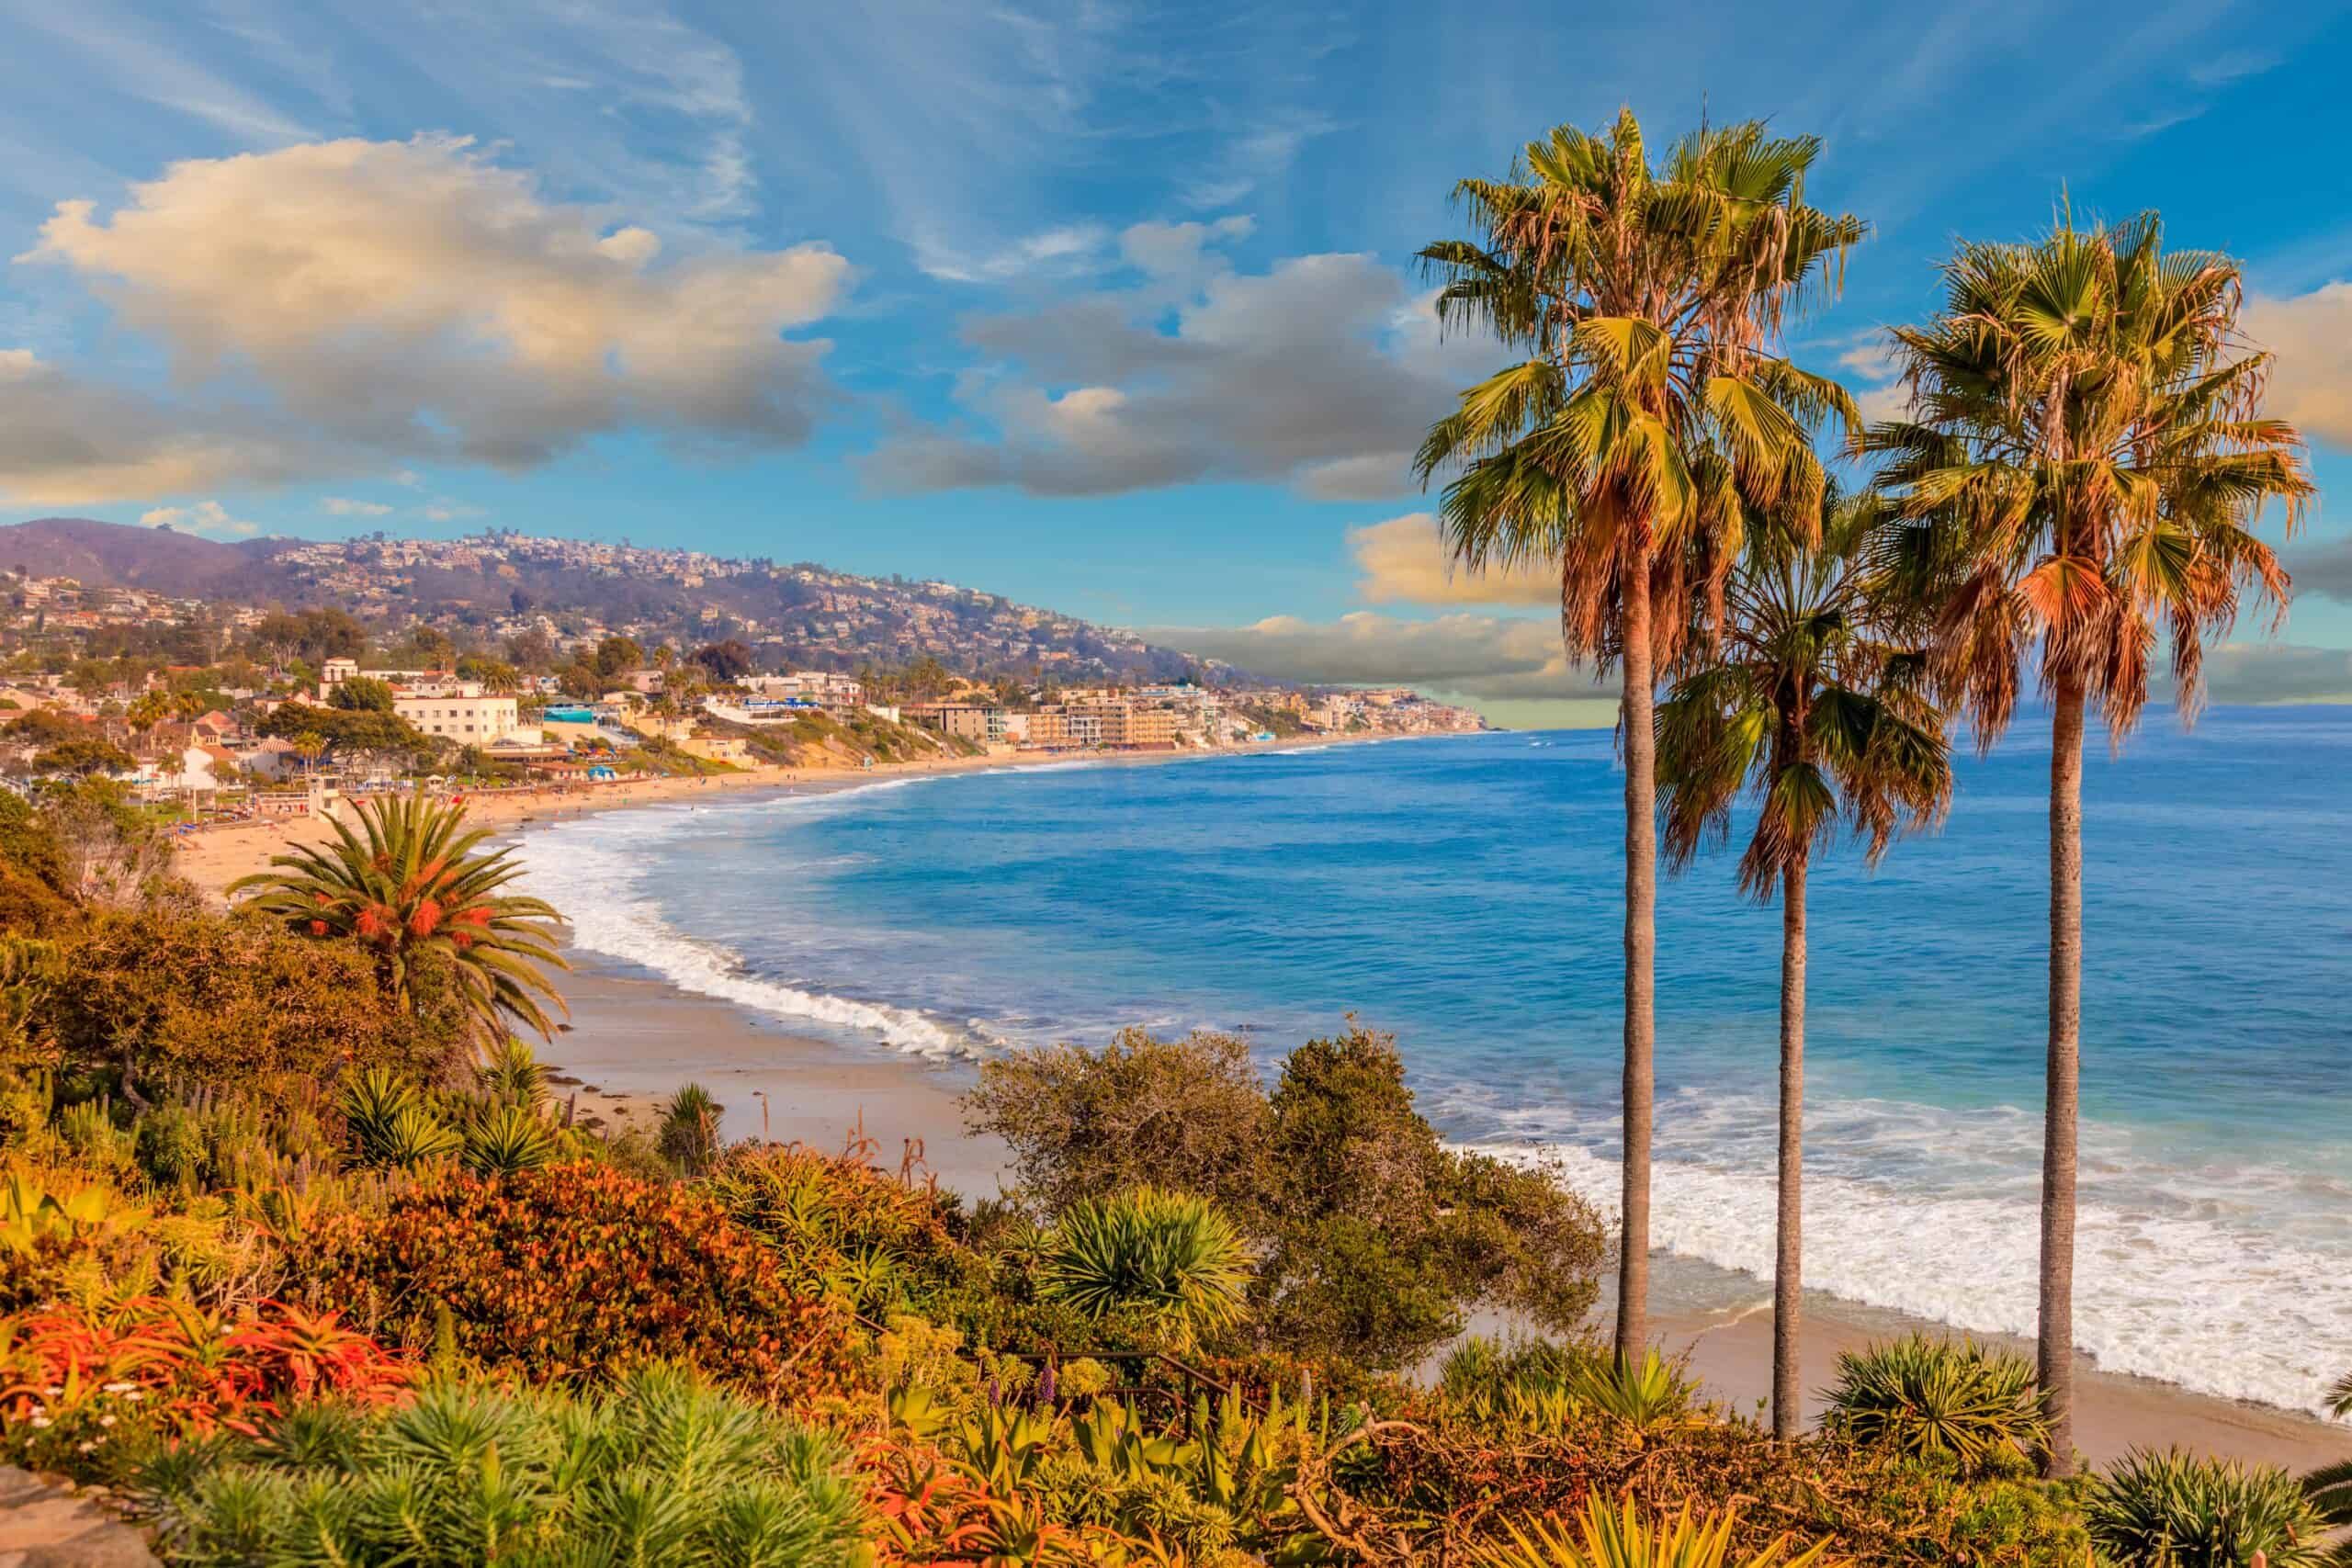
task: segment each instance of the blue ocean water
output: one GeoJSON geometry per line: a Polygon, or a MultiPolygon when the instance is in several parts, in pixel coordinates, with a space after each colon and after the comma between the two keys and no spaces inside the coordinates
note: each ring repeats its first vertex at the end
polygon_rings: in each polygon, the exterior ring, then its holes
{"type": "MultiPolygon", "coordinates": [[[[1121,1026],[1247,1028],[1269,1057],[1354,1015],[1399,1037],[1425,1107],[1450,1138],[1551,1161],[1602,1205],[1613,1197],[1619,1038],[1622,780],[1605,731],[1398,741],[1190,760],[1163,766],[1066,765],[893,781],[838,793],[607,814],[532,835],[530,884],[571,917],[580,944],[809,1030],[933,1055],[979,1055],[1012,1043],[1103,1039],[1121,1026]]],[[[2081,1340],[2104,1364],[2224,1394],[2303,1407],[2352,1362],[2352,708],[2215,710],[2189,733],[2156,714],[2117,759],[2097,747],[2087,767],[2081,1340]]],[[[1982,1330],[2032,1330],[2046,951],[2046,734],[2029,719],[1987,759],[1963,759],[1952,816],[1939,834],[1901,842],[1874,874],[1841,849],[1811,879],[1807,1282],[1842,1296],[1982,1330]]],[[[1665,884],[1659,900],[1657,1239],[1674,1251],[1762,1276],[1770,1271],[1779,917],[1736,897],[1728,852],[1665,884]]]]}

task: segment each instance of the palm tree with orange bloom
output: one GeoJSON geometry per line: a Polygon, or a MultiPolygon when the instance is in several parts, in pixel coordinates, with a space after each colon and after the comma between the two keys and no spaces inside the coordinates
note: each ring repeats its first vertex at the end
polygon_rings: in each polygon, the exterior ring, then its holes
{"type": "Polygon", "coordinates": [[[356,828],[334,819],[334,839],[323,844],[297,846],[271,861],[271,869],[232,883],[230,894],[252,893],[246,907],[283,920],[294,931],[318,938],[358,942],[376,954],[388,993],[406,1010],[415,1007],[414,983],[422,965],[446,961],[484,1032],[493,1037],[519,1025],[548,1039],[555,1026],[547,1007],[569,1012],[544,970],[570,968],[554,945],[557,912],[541,899],[502,891],[522,872],[506,850],[481,852],[487,829],[464,829],[465,809],[408,795],[358,805],[356,828]]]}

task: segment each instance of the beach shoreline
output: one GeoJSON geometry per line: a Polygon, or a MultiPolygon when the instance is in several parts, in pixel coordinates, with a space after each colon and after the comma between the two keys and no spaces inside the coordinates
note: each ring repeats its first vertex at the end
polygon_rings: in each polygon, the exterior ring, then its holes
{"type": "MultiPolygon", "coordinates": [[[[992,1196],[1007,1182],[1008,1150],[965,1130],[958,1097],[970,1079],[970,1066],[822,1039],[722,998],[695,994],[617,959],[572,948],[573,972],[562,979],[571,1018],[543,1054],[557,1073],[556,1089],[591,1126],[651,1128],[667,1096],[685,1081],[701,1082],[724,1106],[726,1135],[804,1143],[831,1152],[855,1145],[882,1167],[932,1178],[969,1200],[992,1196]]],[[[2290,1410],[2208,1395],[2154,1380],[2104,1371],[2078,1359],[2076,1444],[2096,1463],[2139,1447],[2174,1443],[2223,1456],[2301,1469],[2352,1457],[2352,1428],[2290,1410]]],[[[494,795],[469,803],[480,825],[504,830],[591,813],[707,799],[710,792],[811,794],[854,788],[869,782],[1060,763],[1128,765],[1241,753],[1227,751],[1072,756],[1042,752],[862,770],[759,770],[697,782],[669,779],[528,801],[494,795]]],[[[1657,1260],[1662,1287],[1679,1274],[1705,1278],[1704,1289],[1659,1293],[1726,1304],[1656,1311],[1656,1338],[1668,1353],[1684,1357],[1712,1398],[1749,1410],[1769,1392],[1770,1376],[1770,1282],[1663,1253],[1657,1260]]],[[[1803,1343],[1806,1386],[1818,1391],[1834,1378],[1838,1354],[1913,1330],[1956,1336],[1959,1331],[1931,1321],[1830,1297],[1809,1297],[1803,1343]]],[[[301,837],[254,826],[221,829],[183,842],[180,872],[215,896],[301,837]]],[[[1978,1340],[2031,1350],[2025,1342],[1977,1334],[1978,1340]]],[[[1347,742],[1337,737],[1288,743],[1291,748],[1347,742]]]]}
{"type": "MultiPolygon", "coordinates": [[[[471,829],[516,829],[614,811],[766,794],[784,795],[834,793],[878,782],[1044,767],[1151,765],[1340,745],[1359,745],[1436,738],[1415,735],[1317,735],[1207,750],[1087,752],[1023,750],[1003,754],[877,764],[865,768],[754,766],[729,773],[684,777],[658,777],[460,793],[471,829]]],[[[323,841],[333,835],[326,819],[301,817],[211,825],[175,839],[174,871],[210,897],[225,899],[228,886],[242,876],[266,870],[272,858],[300,845],[323,841]]]]}

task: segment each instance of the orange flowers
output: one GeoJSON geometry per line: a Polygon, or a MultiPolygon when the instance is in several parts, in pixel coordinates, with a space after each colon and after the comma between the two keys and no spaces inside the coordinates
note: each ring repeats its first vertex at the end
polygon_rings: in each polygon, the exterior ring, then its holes
{"type": "Polygon", "coordinates": [[[63,1423],[111,1428],[124,1413],[178,1433],[202,1436],[222,1427],[252,1435],[260,1418],[278,1414],[285,1400],[331,1393],[378,1404],[396,1398],[412,1383],[415,1370],[408,1358],[338,1324],[335,1314],[311,1314],[271,1300],[233,1324],[183,1301],[144,1296],[105,1313],[66,1306],[0,1323],[0,1340],[12,1353],[1,1366],[0,1415],[36,1428],[63,1423]]]}

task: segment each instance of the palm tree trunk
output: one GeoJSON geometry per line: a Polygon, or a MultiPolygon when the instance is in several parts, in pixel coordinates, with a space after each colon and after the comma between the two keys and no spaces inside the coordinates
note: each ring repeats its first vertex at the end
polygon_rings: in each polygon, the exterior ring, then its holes
{"type": "Polygon", "coordinates": [[[1623,715],[1626,772],[1622,1233],[1615,1350],[1629,1364],[1645,1350],[1654,1071],[1653,984],[1656,874],[1654,687],[1648,561],[1645,553],[1624,571],[1622,636],[1623,715]]]}
{"type": "Polygon", "coordinates": [[[2051,903],[2047,1071],[2040,1268],[2038,1371],[2050,1427],[2048,1445],[2040,1459],[2044,1476],[2062,1477],[2074,1472],[2072,1432],[2073,1351],[2072,1306],[2076,1198],[2082,916],[2082,776],[2085,695],[2078,682],[2060,686],[2053,720],[2050,819],[2051,903]]]}
{"type": "Polygon", "coordinates": [[[1775,1438],[1785,1442],[1797,1437],[1801,1424],[1800,1349],[1802,1273],[1802,1162],[1804,1025],[1806,988],[1806,863],[1801,859],[1782,870],[1783,946],[1781,968],[1779,1148],[1776,1263],[1774,1291],[1772,1413],[1775,1438]]]}

